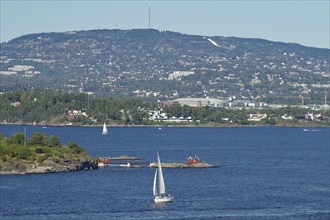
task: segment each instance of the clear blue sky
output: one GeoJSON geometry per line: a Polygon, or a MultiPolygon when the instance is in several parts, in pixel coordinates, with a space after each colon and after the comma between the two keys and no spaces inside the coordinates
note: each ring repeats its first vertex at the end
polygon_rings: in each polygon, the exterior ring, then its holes
{"type": "Polygon", "coordinates": [[[271,1],[228,1],[224,0],[220,1],[123,1],[79,1],[49,0],[45,1],[15,0],[1,0],[1,43],[26,34],[45,32],[61,32],[73,30],[108,29],[125,29],[148,28],[148,18],[149,4],[151,8],[151,27],[160,30],[168,30],[182,33],[209,36],[230,36],[252,38],[260,38],[275,41],[298,43],[307,46],[330,48],[329,29],[329,20],[330,0],[300,0],[287,1],[283,0],[271,1]]]}

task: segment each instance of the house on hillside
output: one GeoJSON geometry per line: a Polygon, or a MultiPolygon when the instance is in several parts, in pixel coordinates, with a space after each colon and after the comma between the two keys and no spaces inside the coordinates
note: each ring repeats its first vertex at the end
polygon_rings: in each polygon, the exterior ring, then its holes
{"type": "Polygon", "coordinates": [[[247,120],[249,121],[258,122],[262,120],[263,119],[267,118],[267,114],[263,113],[265,114],[256,113],[258,114],[249,114],[249,118],[247,120]]]}

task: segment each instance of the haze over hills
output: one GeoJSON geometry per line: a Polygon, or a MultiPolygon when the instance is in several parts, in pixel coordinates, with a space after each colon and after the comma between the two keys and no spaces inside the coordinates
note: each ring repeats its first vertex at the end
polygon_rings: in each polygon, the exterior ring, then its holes
{"type": "Polygon", "coordinates": [[[0,92],[6,92],[21,89],[28,90],[32,88],[52,91],[93,92],[96,96],[109,97],[142,97],[153,100],[166,100],[184,97],[210,97],[224,99],[234,96],[238,99],[262,100],[269,101],[279,96],[303,96],[310,97],[313,102],[322,102],[325,93],[330,87],[330,50],[308,47],[292,43],[273,42],[261,39],[250,39],[231,37],[187,35],[168,31],[160,31],[152,29],[136,29],[134,30],[103,30],[73,31],[62,33],[39,33],[22,36],[5,43],[1,43],[0,92]]]}

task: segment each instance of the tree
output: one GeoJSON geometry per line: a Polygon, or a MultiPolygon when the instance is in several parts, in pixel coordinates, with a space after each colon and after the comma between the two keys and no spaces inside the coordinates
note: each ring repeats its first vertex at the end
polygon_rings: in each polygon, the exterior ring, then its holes
{"type": "Polygon", "coordinates": [[[145,112],[137,111],[138,110],[133,110],[131,115],[132,117],[132,123],[137,124],[142,124],[145,117],[146,119],[147,117],[147,116],[145,112]]]}
{"type": "Polygon", "coordinates": [[[60,147],[61,145],[59,138],[55,135],[51,135],[50,138],[49,147],[60,147]]]}
{"type": "Polygon", "coordinates": [[[22,132],[20,133],[15,134],[10,137],[6,139],[6,141],[8,145],[11,144],[23,145],[24,143],[24,135],[22,132]]]}
{"type": "Polygon", "coordinates": [[[72,149],[74,153],[78,153],[78,154],[84,151],[81,147],[80,147],[74,142],[69,142],[68,144],[68,148],[72,149]]]}
{"type": "Polygon", "coordinates": [[[32,135],[32,136],[28,141],[29,146],[48,146],[48,137],[47,135],[35,132],[32,135]]]}

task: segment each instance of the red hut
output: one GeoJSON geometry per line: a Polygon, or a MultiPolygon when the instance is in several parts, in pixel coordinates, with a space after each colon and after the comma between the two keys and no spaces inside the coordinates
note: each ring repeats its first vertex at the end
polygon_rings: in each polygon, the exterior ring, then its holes
{"type": "Polygon", "coordinates": [[[110,158],[106,158],[102,157],[104,158],[100,157],[99,156],[98,161],[105,164],[109,164],[110,162],[110,158]]]}
{"type": "Polygon", "coordinates": [[[198,156],[196,155],[194,156],[189,156],[187,162],[189,164],[196,164],[201,163],[201,162],[198,156]]]}

